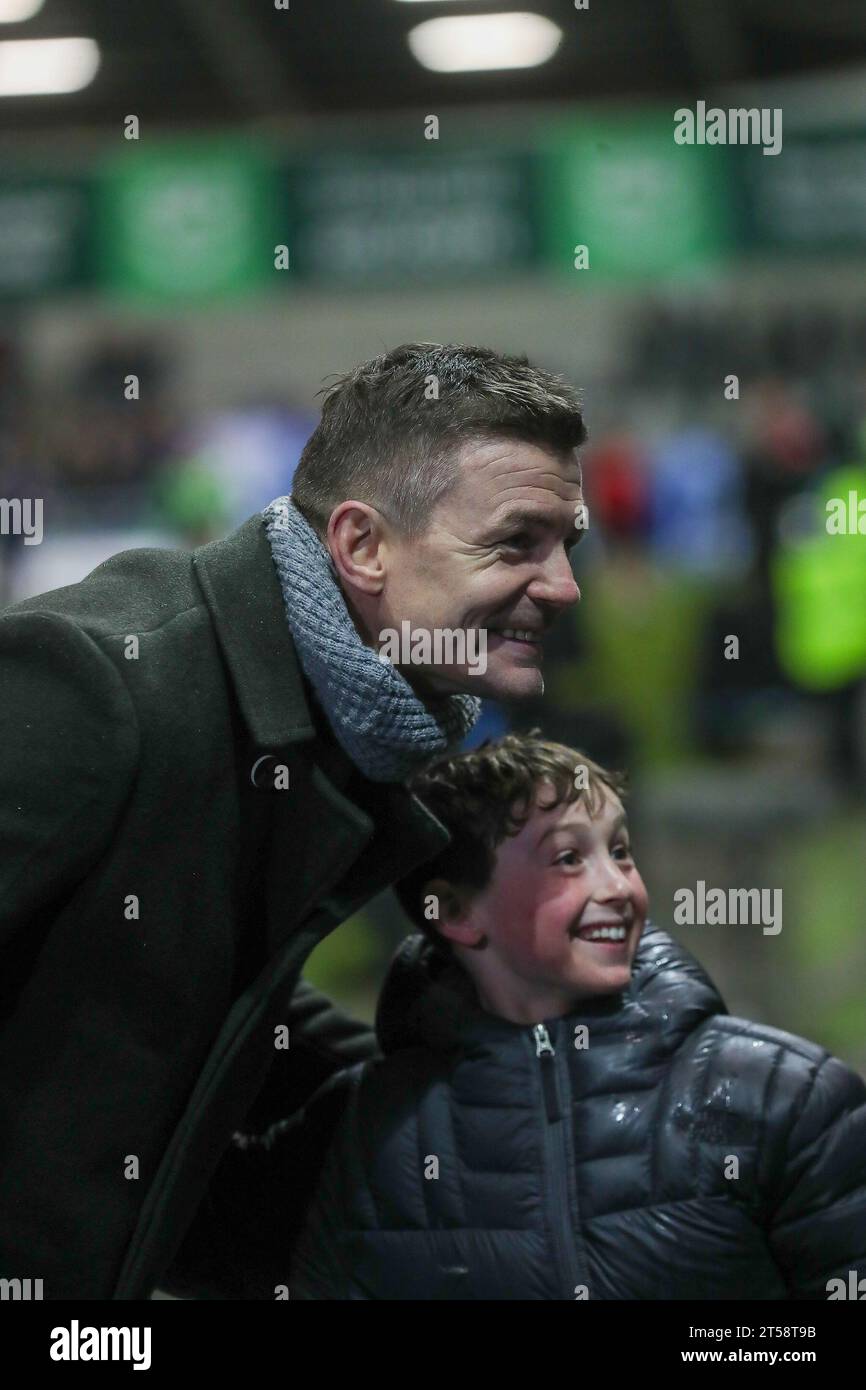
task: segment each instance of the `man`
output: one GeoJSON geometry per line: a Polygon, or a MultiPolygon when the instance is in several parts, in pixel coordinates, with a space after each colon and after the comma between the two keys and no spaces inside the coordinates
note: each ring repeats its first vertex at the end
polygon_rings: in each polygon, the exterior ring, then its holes
{"type": "Polygon", "coordinates": [[[542,635],[559,612],[579,598],[566,551],[580,536],[580,470],[574,451],[586,438],[579,400],[561,379],[482,348],[406,344],[355,369],[331,387],[287,498],[277,499],[226,539],[188,552],[141,550],[116,555],[79,584],[7,608],[0,617],[2,685],[0,783],[0,1278],[42,1278],[45,1298],[146,1298],[167,1270],[233,1131],[293,1113],[333,1071],[376,1054],[375,1037],[298,980],[307,954],[335,925],[448,843],[448,832],[402,784],[432,757],[458,743],[477,718],[480,696],[519,701],[542,690],[542,635]],[[445,660],[434,642],[394,664],[379,659],[385,633],[404,624],[429,635],[459,628],[485,638],[486,661],[445,660]]]}

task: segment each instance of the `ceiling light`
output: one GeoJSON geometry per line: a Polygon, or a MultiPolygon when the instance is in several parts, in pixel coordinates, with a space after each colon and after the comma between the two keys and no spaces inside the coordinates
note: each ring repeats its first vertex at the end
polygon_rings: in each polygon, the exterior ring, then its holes
{"type": "Polygon", "coordinates": [[[0,0],[0,23],[15,23],[29,20],[43,8],[45,0],[0,0]]]}
{"type": "Polygon", "coordinates": [[[93,80],[100,63],[99,47],[93,39],[76,37],[32,40],[0,40],[0,96],[22,96],[64,93],[77,91],[87,86],[93,80]]]}
{"type": "Polygon", "coordinates": [[[526,12],[435,18],[421,23],[410,31],[407,38],[412,54],[422,66],[437,72],[455,72],[511,69],[537,66],[547,61],[557,49],[562,38],[561,28],[546,17],[526,12]]]}

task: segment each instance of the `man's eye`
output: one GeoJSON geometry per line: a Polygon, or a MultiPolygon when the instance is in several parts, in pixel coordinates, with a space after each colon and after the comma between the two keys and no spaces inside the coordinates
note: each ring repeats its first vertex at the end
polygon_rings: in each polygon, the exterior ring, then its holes
{"type": "Polygon", "coordinates": [[[558,864],[562,862],[576,862],[578,856],[575,850],[561,851],[556,857],[554,863],[558,864]]]}
{"type": "Polygon", "coordinates": [[[530,534],[524,530],[513,534],[506,538],[504,544],[517,548],[527,548],[531,546],[533,542],[530,534]]]}
{"type": "Polygon", "coordinates": [[[631,850],[629,845],[625,843],[621,843],[613,847],[613,853],[626,860],[631,858],[631,850]]]}

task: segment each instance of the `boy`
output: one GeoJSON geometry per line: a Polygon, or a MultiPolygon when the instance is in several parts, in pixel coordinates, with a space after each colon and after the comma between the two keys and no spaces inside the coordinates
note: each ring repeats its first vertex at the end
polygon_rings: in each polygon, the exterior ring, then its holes
{"type": "Polygon", "coordinates": [[[263,1143],[233,1155],[232,1190],[255,1191],[259,1228],[268,1225],[256,1296],[319,1299],[825,1299],[830,1279],[866,1274],[866,1087],[860,1077],[815,1043],[732,1016],[693,957],[646,921],[647,893],[631,853],[619,781],[581,753],[541,739],[533,730],[434,764],[411,787],[452,832],[451,844],[397,889],[420,934],[408,939],[395,957],[380,1000],[376,1025],[384,1056],[338,1074],[310,1102],[303,1123],[332,1142],[288,1276],[280,1252],[280,1193],[291,1179],[283,1158],[294,1121],[274,1127],[263,1143]]]}

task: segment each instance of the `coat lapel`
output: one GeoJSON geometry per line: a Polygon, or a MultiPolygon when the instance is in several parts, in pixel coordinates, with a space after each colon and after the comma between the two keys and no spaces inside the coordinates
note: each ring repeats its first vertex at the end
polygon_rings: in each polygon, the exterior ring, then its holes
{"type": "Polygon", "coordinates": [[[263,519],[256,514],[225,539],[208,544],[193,552],[193,562],[229,668],[242,711],[257,748],[270,749],[313,738],[315,732],[303,688],[300,669],[285,613],[283,599],[263,519]]]}
{"type": "Polygon", "coordinates": [[[313,914],[318,918],[318,935],[325,935],[389,885],[436,854],[451,840],[448,832],[418,799],[401,786],[364,783],[353,801],[336,789],[315,763],[310,764],[310,780],[297,798],[288,793],[277,793],[268,883],[268,938],[271,951],[275,951],[301,922],[313,914]]]}
{"type": "Polygon", "coordinates": [[[363,853],[351,867],[335,895],[322,902],[339,922],[351,915],[379,892],[436,855],[450,842],[450,834],[417,797],[400,785],[365,782],[356,793],[357,802],[374,825],[373,836],[363,853]]]}
{"type": "Polygon", "coordinates": [[[317,761],[318,741],[263,520],[256,515],[225,539],[195,550],[193,560],[251,737],[254,754],[270,754],[275,762],[262,764],[264,775],[254,783],[273,805],[266,889],[268,950],[272,955],[311,912],[321,908],[335,926],[398,877],[434,855],[450,841],[449,833],[419,800],[398,784],[376,784],[356,775],[352,781],[353,800],[336,788],[317,761]],[[271,772],[282,763],[289,769],[289,788],[276,790],[271,772]]]}

